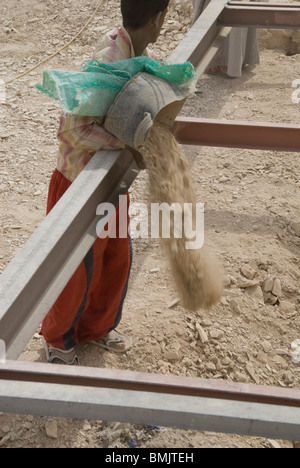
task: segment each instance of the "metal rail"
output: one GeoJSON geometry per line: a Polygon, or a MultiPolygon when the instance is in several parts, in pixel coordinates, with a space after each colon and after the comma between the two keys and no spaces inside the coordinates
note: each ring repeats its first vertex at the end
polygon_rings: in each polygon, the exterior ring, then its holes
{"type": "Polygon", "coordinates": [[[52,384],[20,382],[2,380],[1,385],[0,402],[1,408],[19,414],[31,414],[95,420],[114,421],[147,425],[160,425],[188,429],[201,430],[289,440],[296,440],[300,433],[300,409],[273,405],[264,405],[256,403],[247,403],[238,401],[195,397],[190,396],[131,391],[115,389],[69,386],[58,384],[52,384]]]}
{"type": "Polygon", "coordinates": [[[40,382],[47,384],[58,384],[69,386],[104,388],[143,392],[148,392],[172,395],[177,395],[237,401],[300,408],[300,390],[292,389],[288,392],[283,387],[275,387],[252,384],[244,384],[236,382],[183,377],[106,369],[71,366],[66,366],[62,369],[59,365],[18,361],[9,361],[0,365],[0,380],[18,381],[35,383],[40,382]]]}
{"type": "Polygon", "coordinates": [[[239,27],[243,26],[248,27],[282,29],[298,29],[300,21],[300,3],[290,4],[273,4],[257,2],[251,2],[247,3],[243,2],[230,2],[225,8],[220,15],[218,22],[218,24],[224,26],[239,27]]]}
{"type": "Polygon", "coordinates": [[[218,19],[227,4],[227,0],[212,0],[193,26],[188,32],[185,37],[172,54],[168,60],[172,63],[181,63],[184,61],[190,61],[196,68],[200,65],[202,60],[213,45],[222,29],[219,23],[218,19]]]}
{"type": "MultiPolygon", "coordinates": [[[[9,361],[0,365],[0,411],[132,422],[164,425],[287,439],[300,438],[300,396],[298,390],[196,379],[84,368],[73,368],[34,363],[9,361]]],[[[119,195],[126,192],[139,172],[130,152],[101,152],[95,156],[1,276],[0,295],[0,338],[6,342],[8,359],[17,359],[67,282],[96,239],[96,209],[99,203],[107,201],[118,205],[119,195]]],[[[227,26],[246,25],[300,28],[299,5],[243,4],[236,2],[227,5],[227,0],[213,0],[169,59],[173,62],[192,61],[200,77],[232,29],[227,26]]],[[[298,151],[299,126],[179,118],[174,126],[174,133],[181,143],[202,145],[298,151]]]]}
{"type": "Polygon", "coordinates": [[[179,143],[186,145],[195,145],[234,148],[242,148],[260,150],[266,150],[292,152],[300,152],[300,125],[288,124],[279,124],[263,122],[233,121],[227,121],[215,119],[203,119],[197,118],[179,117],[175,122],[172,131],[179,143]]]}
{"type": "Polygon", "coordinates": [[[150,424],[237,434],[288,439],[293,440],[298,438],[300,433],[300,391],[291,389],[288,393],[284,388],[269,387],[221,381],[149,374],[115,370],[65,366],[62,373],[61,366],[48,364],[17,362],[9,362],[0,366],[1,389],[0,394],[0,410],[19,413],[67,417],[75,417],[81,419],[95,419],[143,424],[150,424]]]}

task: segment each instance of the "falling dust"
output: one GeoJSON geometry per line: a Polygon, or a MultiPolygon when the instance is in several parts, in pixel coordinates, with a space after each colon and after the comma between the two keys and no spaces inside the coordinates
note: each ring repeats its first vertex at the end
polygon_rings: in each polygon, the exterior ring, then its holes
{"type": "MultiPolygon", "coordinates": [[[[150,179],[150,195],[152,203],[174,205],[181,214],[181,228],[184,223],[184,217],[191,217],[191,227],[195,232],[196,222],[196,209],[197,197],[193,185],[189,165],[180,146],[170,131],[170,127],[156,120],[145,143],[139,150],[144,159],[150,179]],[[190,207],[190,211],[185,210],[188,203],[190,207]]],[[[161,238],[162,244],[170,265],[174,281],[184,307],[192,311],[197,311],[202,308],[209,309],[221,298],[223,287],[223,281],[222,269],[215,255],[204,244],[201,248],[193,249],[187,249],[187,244],[192,240],[185,229],[181,229],[182,235],[178,236],[179,219],[175,212],[170,221],[170,238],[161,238]]],[[[161,233],[164,226],[160,226],[161,233]]]]}

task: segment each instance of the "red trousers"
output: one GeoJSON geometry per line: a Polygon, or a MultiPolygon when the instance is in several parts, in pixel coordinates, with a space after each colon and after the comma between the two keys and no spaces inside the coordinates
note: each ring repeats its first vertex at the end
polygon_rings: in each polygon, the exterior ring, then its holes
{"type": "MultiPolygon", "coordinates": [[[[67,350],[82,342],[88,342],[102,338],[117,326],[121,320],[123,304],[127,290],[132,258],[131,240],[128,233],[127,238],[108,238],[102,239],[98,238],[47,315],[42,324],[41,333],[48,344],[61,349],[67,350]]],[[[47,213],[48,214],[72,183],[56,170],[51,180],[48,197],[47,213]]],[[[118,233],[118,209],[126,209],[128,221],[129,196],[127,196],[127,207],[118,207],[116,219],[118,233]]]]}

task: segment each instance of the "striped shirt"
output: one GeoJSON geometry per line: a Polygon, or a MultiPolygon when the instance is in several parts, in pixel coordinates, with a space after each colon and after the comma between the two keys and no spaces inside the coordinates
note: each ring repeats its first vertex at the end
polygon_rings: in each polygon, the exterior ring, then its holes
{"type": "MultiPolygon", "coordinates": [[[[105,117],[71,116],[61,115],[59,128],[57,136],[60,143],[57,165],[57,169],[69,180],[73,182],[78,175],[87,164],[97,151],[123,148],[124,144],[103,128],[105,117]]],[[[113,30],[105,35],[103,39],[98,42],[94,53],[93,60],[98,60],[104,63],[112,62],[134,58],[135,54],[131,39],[125,28],[121,27],[113,30]]],[[[156,58],[153,54],[146,49],[144,55],[156,58]]]]}

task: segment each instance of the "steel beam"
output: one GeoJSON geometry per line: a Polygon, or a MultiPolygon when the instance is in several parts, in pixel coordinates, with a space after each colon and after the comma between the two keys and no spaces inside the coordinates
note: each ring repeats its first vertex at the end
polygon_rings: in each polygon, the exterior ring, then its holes
{"type": "Polygon", "coordinates": [[[109,421],[148,425],[158,425],[197,430],[203,430],[216,432],[294,440],[300,435],[300,409],[282,406],[226,400],[179,395],[174,395],[146,392],[141,392],[107,388],[81,387],[58,384],[22,382],[18,381],[2,380],[0,394],[0,411],[20,414],[26,414],[109,421]]]}
{"type": "Polygon", "coordinates": [[[279,151],[296,152],[300,152],[300,125],[288,124],[263,123],[259,122],[235,121],[179,117],[175,122],[172,131],[179,143],[186,145],[196,145],[217,147],[238,148],[279,151]]]}
{"type": "Polygon", "coordinates": [[[21,353],[82,260],[97,239],[96,226],[99,219],[96,215],[97,206],[103,202],[109,202],[117,206],[120,194],[125,194],[139,172],[135,162],[130,152],[125,151],[106,151],[97,153],[57,204],[1,275],[0,292],[0,337],[6,344],[7,359],[16,359],[21,353]]]}
{"type": "Polygon", "coordinates": [[[177,395],[230,400],[253,403],[269,404],[288,407],[300,408],[300,390],[278,387],[239,383],[228,381],[181,377],[168,375],[152,374],[109,369],[105,369],[71,366],[64,366],[18,361],[10,361],[0,364],[0,381],[5,380],[36,383],[40,382],[48,384],[59,384],[72,386],[104,388],[143,392],[149,392],[173,395],[177,395]]]}
{"type": "Polygon", "coordinates": [[[290,4],[273,4],[257,2],[251,2],[247,3],[243,2],[231,2],[224,8],[219,17],[218,22],[219,26],[244,27],[269,28],[276,29],[300,29],[300,3],[290,4]]]}
{"type": "Polygon", "coordinates": [[[222,29],[218,22],[218,18],[227,4],[227,0],[212,0],[188,32],[185,37],[177,47],[168,60],[171,63],[183,63],[181,62],[190,61],[196,69],[202,60],[213,45],[222,29]]]}

